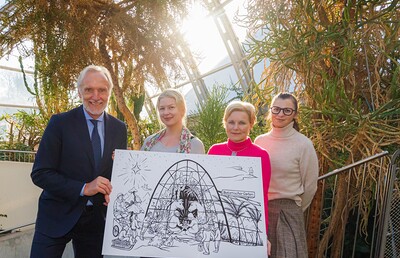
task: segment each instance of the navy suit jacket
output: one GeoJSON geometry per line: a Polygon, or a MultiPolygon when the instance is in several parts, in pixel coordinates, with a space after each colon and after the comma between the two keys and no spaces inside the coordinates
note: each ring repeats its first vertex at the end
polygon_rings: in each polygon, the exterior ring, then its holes
{"type": "MultiPolygon", "coordinates": [[[[77,222],[84,210],[88,197],[80,195],[83,185],[102,175],[110,180],[112,168],[112,152],[116,149],[127,149],[127,134],[126,125],[121,121],[108,114],[104,114],[105,131],[103,155],[98,175],[95,171],[93,152],[89,133],[82,106],[69,111],[52,116],[43,135],[35,160],[31,176],[33,183],[43,189],[39,202],[36,224],[36,230],[51,237],[61,237],[70,231],[77,222]]],[[[103,204],[104,194],[98,194],[91,198],[94,205],[106,208],[103,204]]]]}

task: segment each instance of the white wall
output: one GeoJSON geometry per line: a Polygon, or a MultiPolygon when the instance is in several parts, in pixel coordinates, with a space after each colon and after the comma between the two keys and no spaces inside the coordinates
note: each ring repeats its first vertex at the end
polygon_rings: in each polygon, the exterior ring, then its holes
{"type": "Polygon", "coordinates": [[[34,185],[31,180],[30,175],[33,163],[28,163],[4,161],[0,161],[0,215],[0,229],[8,229],[35,222],[37,211],[38,198],[42,190],[34,185]]]}
{"type": "MultiPolygon", "coordinates": [[[[7,217],[0,216],[0,229],[8,229],[35,222],[37,213],[37,204],[41,189],[35,186],[32,182],[30,176],[33,164],[31,163],[0,161],[0,214],[6,214],[7,217]]],[[[33,225],[28,228],[10,235],[0,236],[0,257],[15,258],[28,257],[30,252],[31,244],[33,236],[33,225]]],[[[70,242],[66,248],[62,258],[73,258],[73,250],[70,242]]],[[[105,256],[111,258],[116,256],[105,256]]]]}
{"type": "MultiPolygon", "coordinates": [[[[0,214],[5,214],[7,217],[0,216],[0,229],[11,229],[26,224],[34,223],[36,219],[38,199],[42,189],[35,186],[32,182],[30,176],[33,164],[31,163],[0,161],[0,214]]],[[[22,231],[0,236],[0,257],[15,258],[25,258],[29,256],[33,235],[34,225],[22,229],[22,231]]],[[[69,243],[64,251],[63,258],[70,258],[74,257],[71,243],[69,243]]]]}

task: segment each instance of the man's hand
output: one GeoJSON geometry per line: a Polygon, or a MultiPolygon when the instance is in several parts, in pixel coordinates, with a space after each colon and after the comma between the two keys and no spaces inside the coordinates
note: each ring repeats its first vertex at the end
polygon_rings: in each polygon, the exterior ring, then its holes
{"type": "Polygon", "coordinates": [[[108,179],[101,176],[99,176],[92,181],[88,183],[86,183],[83,194],[86,196],[92,196],[98,193],[100,193],[104,194],[106,202],[103,204],[107,205],[110,200],[109,196],[112,190],[112,186],[109,180],[108,179]]]}
{"type": "Polygon", "coordinates": [[[109,194],[105,194],[107,195],[104,195],[105,201],[103,204],[103,205],[108,206],[109,200],[110,202],[110,198],[109,194]]]}

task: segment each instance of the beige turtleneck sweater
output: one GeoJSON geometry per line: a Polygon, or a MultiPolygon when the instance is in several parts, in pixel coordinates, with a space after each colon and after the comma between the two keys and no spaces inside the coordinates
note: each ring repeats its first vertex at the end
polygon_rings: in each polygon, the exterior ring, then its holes
{"type": "Polygon", "coordinates": [[[254,143],[267,150],[270,157],[271,167],[271,176],[268,197],[270,201],[276,199],[294,199],[298,206],[302,207],[303,211],[309,206],[317,189],[318,169],[318,161],[316,153],[311,140],[294,129],[293,122],[283,128],[274,128],[269,132],[259,136],[255,139],[254,143]]]}

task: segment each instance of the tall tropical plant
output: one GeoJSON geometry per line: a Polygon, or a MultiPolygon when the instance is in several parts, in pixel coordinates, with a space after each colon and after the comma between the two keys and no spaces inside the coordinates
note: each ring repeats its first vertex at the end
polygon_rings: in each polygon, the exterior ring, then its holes
{"type": "MultiPolygon", "coordinates": [[[[238,20],[257,35],[248,40],[248,54],[255,64],[267,59],[261,83],[256,91],[260,93],[254,98],[260,103],[270,102],[272,93],[280,91],[293,91],[300,99],[302,104],[300,120],[303,132],[311,137],[318,152],[321,174],[377,153],[385,148],[391,150],[400,146],[400,66],[400,6],[398,0],[356,1],[313,1],[253,0],[248,2],[248,14],[238,20]]],[[[340,175],[335,198],[336,202],[329,225],[320,242],[320,250],[324,250],[332,238],[333,245],[331,257],[339,257],[345,224],[354,204],[345,199],[346,189],[351,189],[352,199],[362,199],[366,206],[362,220],[367,221],[372,201],[360,188],[372,188],[375,183],[375,173],[370,172],[362,185],[359,175],[348,181],[340,175]]],[[[310,239],[319,239],[318,231],[320,199],[313,201],[313,211],[309,228],[314,230],[309,233],[310,239]]],[[[309,241],[310,256],[315,255],[316,242],[309,241]]],[[[375,171],[380,164],[371,163],[369,171],[375,171]]]]}
{"type": "MultiPolygon", "coordinates": [[[[118,106],[118,110],[123,116],[134,138],[139,139],[139,132],[134,103],[142,100],[144,95],[144,82],[150,77],[155,78],[159,82],[165,81],[167,72],[179,74],[180,70],[178,65],[174,39],[176,32],[176,23],[186,15],[188,6],[191,2],[181,0],[171,1],[100,1],[96,0],[88,1],[79,0],[69,1],[47,1],[43,0],[35,1],[9,0],[0,14],[0,57],[8,54],[11,49],[17,48],[23,56],[35,55],[35,83],[31,88],[31,93],[35,94],[39,108],[49,116],[67,109],[77,104],[72,100],[76,99],[75,82],[79,71],[88,64],[101,64],[110,70],[114,84],[113,92],[118,106]],[[22,44],[27,41],[33,44],[22,44]]],[[[141,141],[135,141],[133,148],[138,149],[141,141]]]]}
{"type": "Polygon", "coordinates": [[[206,150],[208,150],[212,145],[216,143],[223,142],[226,140],[226,134],[222,122],[225,109],[227,105],[226,99],[228,95],[228,89],[222,85],[214,85],[206,101],[202,104],[197,104],[197,113],[193,114],[194,118],[194,123],[192,127],[197,136],[202,140],[206,150]]]}

